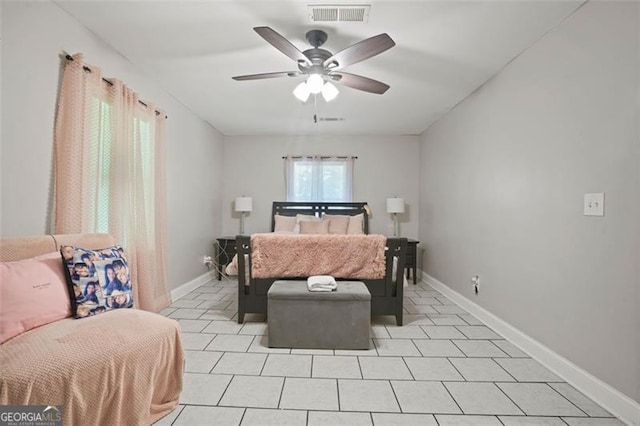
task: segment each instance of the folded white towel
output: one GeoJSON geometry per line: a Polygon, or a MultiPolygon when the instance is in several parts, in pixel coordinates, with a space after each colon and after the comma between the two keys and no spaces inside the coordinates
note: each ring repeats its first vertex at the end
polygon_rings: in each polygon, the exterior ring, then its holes
{"type": "Polygon", "coordinates": [[[315,285],[335,285],[336,283],[335,279],[333,276],[327,275],[317,275],[313,276],[310,276],[307,281],[308,281],[308,285],[314,286],[315,285]]]}
{"type": "Polygon", "coordinates": [[[309,291],[314,292],[331,292],[336,290],[335,286],[334,288],[333,288],[326,286],[315,286],[317,287],[313,287],[309,288],[309,291]]]}
{"type": "Polygon", "coordinates": [[[337,284],[333,276],[326,275],[316,275],[308,278],[307,282],[309,291],[335,291],[337,288],[337,284]]]}

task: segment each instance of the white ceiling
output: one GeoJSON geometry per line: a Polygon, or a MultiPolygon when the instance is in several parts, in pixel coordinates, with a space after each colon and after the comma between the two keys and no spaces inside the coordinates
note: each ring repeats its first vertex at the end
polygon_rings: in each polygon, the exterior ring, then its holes
{"type": "Polygon", "coordinates": [[[307,4],[353,4],[345,1],[213,1],[181,2],[129,1],[55,1],[58,5],[95,33],[197,114],[226,135],[290,135],[310,134],[417,135],[498,72],[509,62],[581,6],[583,0],[557,1],[372,1],[368,23],[343,23],[317,24],[309,21],[307,4]],[[396,42],[396,46],[377,56],[349,67],[344,70],[388,83],[391,87],[384,95],[374,95],[338,85],[340,96],[328,104],[321,99],[303,104],[295,99],[291,92],[301,79],[285,78],[240,82],[230,79],[236,75],[295,70],[297,64],[269,44],[253,31],[254,26],[270,26],[302,50],[309,48],[304,36],[309,29],[322,29],[330,35],[323,48],[334,53],[363,39],[385,32],[396,42]],[[344,121],[314,123],[312,118],[316,111],[319,117],[341,117],[344,121]]]}

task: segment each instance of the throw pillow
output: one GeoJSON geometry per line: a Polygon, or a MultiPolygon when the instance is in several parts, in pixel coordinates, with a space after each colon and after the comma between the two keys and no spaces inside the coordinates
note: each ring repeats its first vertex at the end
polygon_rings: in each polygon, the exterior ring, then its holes
{"type": "Polygon", "coordinates": [[[131,294],[131,282],[129,268],[122,247],[118,246],[97,250],[91,250],[80,248],[65,246],[60,249],[67,270],[68,284],[71,297],[72,312],[76,319],[98,314],[112,309],[133,307],[133,300],[131,294]]]}
{"type": "Polygon", "coordinates": [[[347,234],[349,222],[351,217],[347,215],[336,215],[324,214],[322,219],[329,222],[329,234],[347,234]]]}
{"type": "Polygon", "coordinates": [[[350,216],[349,219],[347,234],[364,234],[364,215],[362,212],[361,214],[350,216]]]}
{"type": "Polygon", "coordinates": [[[300,221],[300,234],[329,234],[329,221],[300,221]]]}
{"type": "Polygon", "coordinates": [[[0,263],[0,293],[2,297],[0,304],[0,343],[31,329],[71,316],[71,308],[64,271],[60,264],[60,255],[56,252],[32,258],[18,261],[0,263]]]}
{"type": "Polygon", "coordinates": [[[318,222],[322,221],[322,218],[312,215],[297,214],[296,217],[296,224],[293,230],[294,233],[300,233],[300,222],[305,221],[311,221],[318,222]]]}
{"type": "Polygon", "coordinates": [[[274,217],[275,224],[274,225],[274,232],[293,232],[294,228],[296,224],[296,217],[280,215],[276,214],[274,217]]]}

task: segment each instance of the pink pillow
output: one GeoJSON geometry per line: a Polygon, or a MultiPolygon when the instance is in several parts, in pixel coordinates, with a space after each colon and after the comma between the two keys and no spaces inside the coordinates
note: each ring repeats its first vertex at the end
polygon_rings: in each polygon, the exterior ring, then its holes
{"type": "Polygon", "coordinates": [[[319,222],[323,220],[321,219],[323,218],[312,215],[297,214],[296,217],[296,224],[293,230],[294,233],[301,233],[300,230],[300,223],[304,221],[308,221],[319,222]]]}
{"type": "Polygon", "coordinates": [[[328,234],[329,230],[329,221],[302,221],[299,223],[300,227],[300,234],[328,234]]]}
{"type": "Polygon", "coordinates": [[[285,216],[276,214],[274,217],[275,221],[274,232],[293,232],[296,224],[296,217],[292,216],[285,216]]]}
{"type": "Polygon", "coordinates": [[[0,292],[2,296],[0,303],[0,343],[31,329],[71,316],[71,308],[64,269],[59,251],[48,254],[39,256],[34,258],[10,262],[0,262],[0,292]]]}
{"type": "Polygon", "coordinates": [[[349,222],[351,217],[347,215],[336,215],[324,214],[322,219],[329,222],[329,234],[347,234],[349,222]]]}

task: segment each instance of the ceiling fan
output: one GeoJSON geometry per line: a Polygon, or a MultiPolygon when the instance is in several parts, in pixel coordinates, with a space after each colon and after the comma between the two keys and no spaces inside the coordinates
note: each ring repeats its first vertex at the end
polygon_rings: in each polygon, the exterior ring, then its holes
{"type": "Polygon", "coordinates": [[[302,52],[285,38],[270,27],[261,26],[253,29],[269,43],[297,63],[298,70],[294,71],[274,72],[231,77],[238,81],[266,79],[270,78],[306,76],[307,80],[299,84],[294,91],[294,95],[303,102],[312,94],[321,93],[327,102],[337,97],[338,91],[330,82],[336,82],[345,86],[370,93],[379,94],[385,93],[390,86],[379,81],[362,76],[341,71],[346,67],[377,55],[393,47],[395,43],[388,34],[384,33],[368,38],[350,46],[334,54],[320,47],[325,43],[328,37],[325,31],[319,30],[311,30],[306,33],[306,39],[312,47],[302,52]]]}

